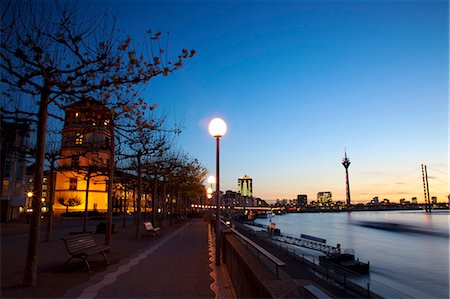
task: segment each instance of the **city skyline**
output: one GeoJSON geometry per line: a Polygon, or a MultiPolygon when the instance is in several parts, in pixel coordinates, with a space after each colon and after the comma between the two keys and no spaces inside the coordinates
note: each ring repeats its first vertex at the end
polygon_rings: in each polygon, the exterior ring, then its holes
{"type": "Polygon", "coordinates": [[[377,196],[396,202],[401,198],[424,198],[420,165],[428,164],[430,196],[437,196],[439,201],[446,201],[448,192],[448,5],[445,1],[421,2],[395,1],[329,2],[325,1],[311,2],[259,2],[171,1],[167,2],[117,1],[94,1],[90,8],[119,13],[117,23],[122,32],[138,40],[143,37],[148,29],[170,33],[168,41],[169,53],[177,53],[180,48],[195,49],[198,54],[180,70],[166,78],[155,78],[143,93],[143,97],[182,123],[184,129],[178,142],[179,146],[201,161],[211,174],[215,173],[215,145],[207,130],[208,122],[215,117],[221,117],[228,123],[228,133],[221,138],[221,190],[236,190],[236,179],[246,173],[254,179],[254,196],[270,201],[280,198],[296,198],[297,194],[306,194],[313,199],[319,191],[331,191],[336,200],[345,200],[345,171],[341,164],[345,147],[352,163],[349,174],[352,203],[366,202],[377,196]]]}

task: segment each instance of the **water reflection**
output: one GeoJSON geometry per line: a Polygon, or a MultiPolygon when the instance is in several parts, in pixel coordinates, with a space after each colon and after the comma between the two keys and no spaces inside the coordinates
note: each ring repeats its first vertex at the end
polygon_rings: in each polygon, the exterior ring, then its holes
{"type": "MultiPolygon", "coordinates": [[[[328,245],[342,244],[343,249],[348,248],[354,248],[356,257],[364,261],[370,261],[371,267],[370,275],[367,279],[374,285],[383,285],[385,289],[392,288],[416,298],[449,298],[449,210],[434,212],[430,214],[420,211],[359,212],[343,213],[316,213],[288,214],[272,218],[272,222],[276,223],[276,227],[281,229],[282,233],[298,236],[302,233],[326,239],[328,245]],[[375,224],[394,224],[395,230],[387,230],[360,225],[363,223],[375,224]]],[[[269,220],[265,219],[258,219],[257,222],[267,224],[269,220]]],[[[306,252],[311,255],[318,253],[306,252]]]]}

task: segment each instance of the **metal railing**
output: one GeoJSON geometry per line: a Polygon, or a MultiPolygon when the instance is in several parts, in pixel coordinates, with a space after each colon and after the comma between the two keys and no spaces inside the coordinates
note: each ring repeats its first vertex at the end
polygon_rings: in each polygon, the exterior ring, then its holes
{"type": "Polygon", "coordinates": [[[340,248],[324,244],[325,243],[318,242],[303,238],[298,238],[285,235],[272,235],[272,239],[274,239],[280,242],[281,242],[298,246],[323,252],[324,253],[328,255],[337,255],[341,253],[340,248]]]}
{"type": "Polygon", "coordinates": [[[263,256],[275,266],[277,279],[279,276],[279,267],[284,267],[286,264],[275,256],[242,234],[236,230],[230,227],[223,221],[221,222],[228,227],[228,228],[248,250],[250,246],[253,250],[255,250],[258,260],[261,260],[261,256],[263,256]]]}

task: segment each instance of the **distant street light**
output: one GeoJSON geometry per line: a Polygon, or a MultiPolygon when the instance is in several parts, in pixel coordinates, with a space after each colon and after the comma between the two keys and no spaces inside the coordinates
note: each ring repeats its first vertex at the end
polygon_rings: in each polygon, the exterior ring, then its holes
{"type": "MultiPolygon", "coordinates": [[[[207,182],[208,180],[209,187],[207,189],[207,198],[210,199],[212,198],[213,191],[212,187],[214,186],[212,186],[216,181],[216,180],[214,176],[209,176],[207,182]]],[[[209,205],[211,205],[211,202],[209,202],[209,205]]],[[[211,217],[212,215],[212,210],[211,212],[211,217]]]]}
{"type": "Polygon", "coordinates": [[[209,176],[207,182],[208,180],[208,183],[210,184],[210,188],[216,181],[216,180],[214,176],[209,176]]]}
{"type": "Polygon", "coordinates": [[[225,134],[227,130],[227,126],[224,120],[220,118],[215,118],[210,121],[209,127],[209,131],[210,135],[216,138],[216,241],[215,248],[216,246],[215,255],[215,262],[217,266],[220,266],[220,162],[219,164],[220,158],[220,138],[225,134]]]}

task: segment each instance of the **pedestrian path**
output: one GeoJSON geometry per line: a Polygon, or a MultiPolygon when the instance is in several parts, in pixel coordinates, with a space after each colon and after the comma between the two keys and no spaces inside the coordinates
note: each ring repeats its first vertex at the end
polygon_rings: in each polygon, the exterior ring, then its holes
{"type": "Polygon", "coordinates": [[[208,227],[200,218],[189,222],[173,233],[163,237],[150,247],[132,256],[106,273],[99,273],[87,282],[70,290],[65,294],[64,298],[213,298],[217,295],[211,290],[210,285],[214,282],[210,275],[208,243],[208,227]]]}

